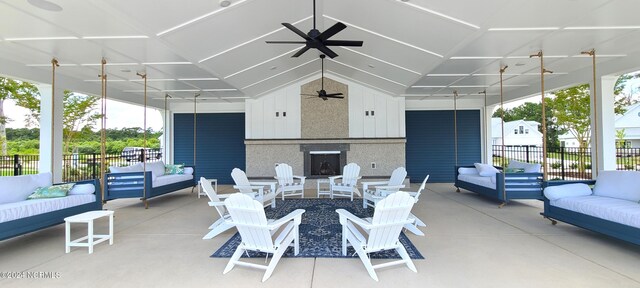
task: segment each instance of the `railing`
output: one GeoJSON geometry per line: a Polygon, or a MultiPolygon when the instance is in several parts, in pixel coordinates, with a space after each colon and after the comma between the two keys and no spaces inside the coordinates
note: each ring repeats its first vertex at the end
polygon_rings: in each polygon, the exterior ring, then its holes
{"type": "MultiPolygon", "coordinates": [[[[547,152],[548,178],[568,180],[573,179],[592,179],[591,153],[590,149],[586,148],[564,147],[550,147],[547,152]]],[[[512,159],[525,162],[538,163],[542,163],[542,147],[528,146],[504,146],[504,157],[502,157],[502,145],[493,145],[493,164],[499,166],[508,163],[508,159],[512,159]]],[[[631,170],[640,171],[640,148],[616,148],[616,156],[617,170],[631,170]]]]}
{"type": "MultiPolygon", "coordinates": [[[[93,153],[91,154],[67,154],[63,155],[63,181],[66,182],[100,178],[100,161],[101,157],[100,153],[93,153]]],[[[10,156],[0,156],[0,176],[11,176],[33,174],[39,173],[39,155],[12,155],[10,156]]],[[[113,166],[126,166],[140,162],[144,154],[146,155],[147,161],[154,161],[162,158],[162,152],[158,149],[149,149],[145,154],[140,151],[136,151],[124,152],[120,154],[107,154],[105,158],[106,167],[113,166]]]]}

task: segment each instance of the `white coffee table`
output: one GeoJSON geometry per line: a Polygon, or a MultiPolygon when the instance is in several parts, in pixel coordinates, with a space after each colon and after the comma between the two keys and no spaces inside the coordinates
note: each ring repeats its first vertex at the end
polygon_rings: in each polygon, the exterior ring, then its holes
{"type": "Polygon", "coordinates": [[[65,252],[70,254],[70,247],[88,247],[88,253],[92,255],[94,245],[98,244],[107,240],[109,240],[109,244],[113,245],[113,217],[114,211],[106,211],[101,210],[97,211],[91,211],[68,217],[64,218],[65,222],[65,252]],[[74,240],[70,240],[71,224],[74,223],[86,223],[88,226],[88,235],[74,240]],[[107,216],[109,217],[109,231],[107,235],[99,234],[94,234],[94,220],[100,218],[107,216]]]}

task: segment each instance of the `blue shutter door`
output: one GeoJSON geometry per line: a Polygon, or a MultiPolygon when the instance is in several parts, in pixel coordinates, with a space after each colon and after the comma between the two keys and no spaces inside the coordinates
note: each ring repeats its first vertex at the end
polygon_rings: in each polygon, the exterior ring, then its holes
{"type": "MultiPolygon", "coordinates": [[[[218,179],[218,184],[234,184],[230,174],[232,169],[236,167],[245,170],[246,153],[244,141],[245,133],[245,118],[244,113],[198,113],[197,117],[196,146],[196,180],[201,177],[218,179]]],[[[193,165],[193,123],[194,119],[193,114],[174,114],[174,162],[193,165]]]]}
{"type": "MultiPolygon", "coordinates": [[[[421,182],[428,173],[430,175],[429,182],[454,182],[455,155],[454,144],[454,111],[406,111],[406,162],[408,174],[412,182],[421,182]]],[[[458,165],[470,165],[481,160],[480,114],[479,110],[462,110],[457,112],[458,142],[458,165]]]]}

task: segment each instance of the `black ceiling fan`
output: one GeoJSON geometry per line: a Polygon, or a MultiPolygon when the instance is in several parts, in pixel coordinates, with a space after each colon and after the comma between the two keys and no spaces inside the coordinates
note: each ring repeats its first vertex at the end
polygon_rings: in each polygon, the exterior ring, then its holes
{"type": "Polygon", "coordinates": [[[316,11],[315,0],[313,0],[313,29],[306,34],[289,23],[283,23],[281,24],[304,39],[306,41],[266,41],[266,43],[273,44],[304,44],[306,45],[291,57],[298,57],[311,48],[317,49],[331,58],[337,57],[338,55],[326,46],[353,46],[360,47],[363,45],[363,41],[344,40],[327,40],[347,27],[344,23],[338,22],[322,33],[316,29],[316,11]]]}
{"type": "Polygon", "coordinates": [[[325,55],[321,54],[320,56],[322,65],[321,74],[321,90],[317,91],[317,95],[311,94],[300,94],[307,96],[318,97],[324,100],[325,101],[329,99],[327,98],[333,98],[342,99],[344,98],[343,93],[337,92],[339,93],[327,93],[324,89],[324,73],[323,75],[324,69],[324,61],[325,55]]]}

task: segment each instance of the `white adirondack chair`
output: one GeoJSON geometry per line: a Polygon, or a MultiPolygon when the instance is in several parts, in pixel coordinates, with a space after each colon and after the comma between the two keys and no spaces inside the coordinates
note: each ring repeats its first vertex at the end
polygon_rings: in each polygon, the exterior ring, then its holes
{"type": "Polygon", "coordinates": [[[280,163],[275,167],[276,173],[276,178],[278,182],[278,186],[276,191],[276,195],[280,194],[283,201],[286,196],[299,196],[304,199],[304,186],[306,177],[302,176],[297,176],[293,175],[293,171],[291,166],[285,163],[280,163]],[[296,177],[299,181],[295,181],[296,177]]]}
{"type": "Polygon", "coordinates": [[[230,195],[218,195],[212,186],[210,181],[203,177],[200,177],[200,183],[201,187],[208,197],[210,201],[208,204],[216,209],[216,210],[219,215],[221,217],[208,228],[212,230],[202,238],[205,239],[211,239],[216,236],[224,232],[229,229],[235,227],[230,222],[230,216],[222,201],[222,199],[226,198],[230,195]]]}
{"type": "Polygon", "coordinates": [[[362,182],[363,192],[363,208],[366,208],[368,206],[375,207],[376,203],[383,199],[388,195],[392,193],[396,192],[400,189],[406,187],[403,183],[406,177],[407,173],[406,169],[403,167],[398,167],[393,171],[389,181],[362,182]],[[370,189],[371,186],[374,189],[370,189]]]}
{"type": "Polygon", "coordinates": [[[369,274],[374,280],[379,281],[374,269],[396,265],[405,264],[410,270],[417,272],[416,268],[402,244],[398,239],[404,225],[412,223],[414,220],[409,218],[410,211],[415,202],[414,198],[404,192],[396,192],[382,200],[376,205],[373,218],[367,219],[362,219],[343,209],[337,209],[336,211],[339,215],[339,220],[342,227],[342,254],[346,256],[347,252],[347,245],[353,246],[355,250],[369,274]],[[395,249],[402,259],[374,265],[373,266],[367,253],[375,252],[395,249]],[[362,234],[356,225],[365,231],[366,236],[362,234]]]}
{"type": "MultiPolygon", "coordinates": [[[[411,218],[415,219],[415,222],[410,224],[406,224],[404,228],[405,228],[415,234],[420,236],[424,236],[425,234],[420,230],[419,230],[417,226],[427,227],[425,226],[427,225],[416,216],[412,213],[411,212],[410,217],[411,218]]],[[[429,179],[429,175],[427,175],[421,184],[417,192],[415,192],[403,191],[414,197],[415,201],[415,203],[417,203],[422,192],[425,188],[426,183],[429,179]]]]}
{"type": "Polygon", "coordinates": [[[233,168],[231,175],[236,185],[233,186],[233,188],[239,190],[239,192],[248,194],[253,195],[252,197],[260,202],[265,206],[270,204],[272,208],[275,208],[276,203],[275,202],[276,195],[275,190],[276,182],[250,182],[247,177],[244,171],[238,168],[233,168]],[[265,187],[270,187],[266,189],[265,187]]]}
{"type": "Polygon", "coordinates": [[[350,163],[343,167],[342,175],[328,177],[330,186],[330,195],[332,200],[335,197],[350,197],[351,201],[353,201],[354,193],[361,197],[361,195],[357,187],[357,182],[361,177],[359,176],[360,170],[360,166],[355,163],[350,163]]]}
{"type": "Polygon", "coordinates": [[[272,221],[268,221],[261,203],[244,194],[236,193],[227,198],[224,202],[231,216],[231,223],[236,226],[241,236],[242,240],[227,265],[223,273],[226,274],[237,265],[267,270],[262,279],[263,282],[269,278],[282,255],[289,246],[293,244],[295,256],[299,253],[299,227],[304,209],[298,209],[279,219],[272,221]],[[262,265],[240,261],[241,256],[248,250],[274,254],[268,265],[262,265]],[[275,238],[271,235],[284,226],[284,227],[275,238]]]}

